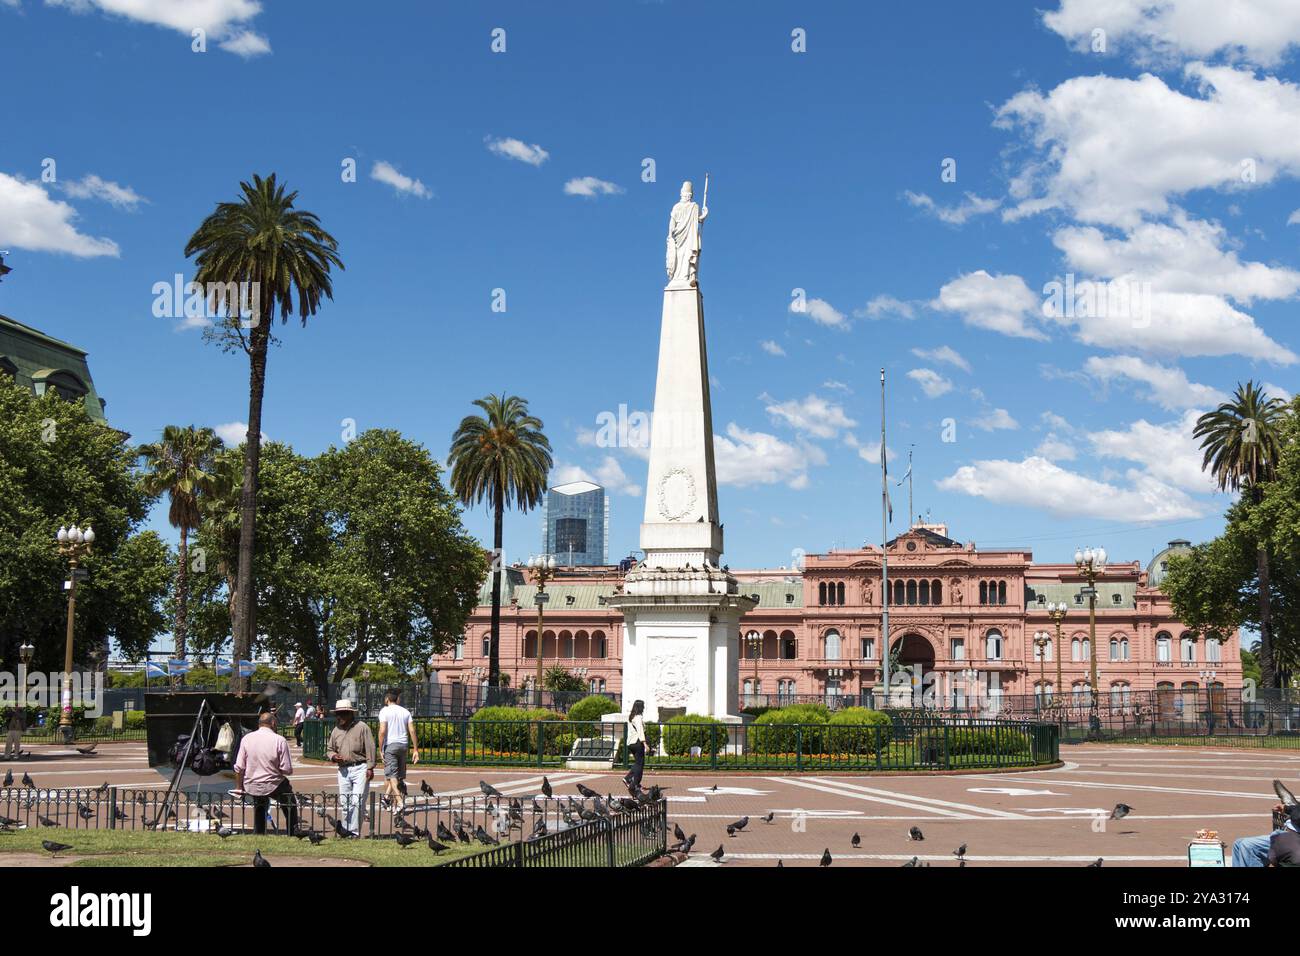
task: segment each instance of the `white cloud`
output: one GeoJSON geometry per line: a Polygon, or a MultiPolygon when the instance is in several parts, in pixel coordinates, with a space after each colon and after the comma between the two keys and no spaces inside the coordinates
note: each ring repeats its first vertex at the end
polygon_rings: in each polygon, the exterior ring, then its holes
{"type": "Polygon", "coordinates": [[[248,30],[248,24],[261,12],[262,4],[256,0],[45,0],[46,5],[65,7],[75,12],[82,13],[97,9],[107,14],[174,30],[188,37],[194,29],[203,29],[210,39],[220,40],[222,48],[245,57],[270,52],[269,42],[248,30]]]}
{"type": "Polygon", "coordinates": [[[826,455],[818,446],[803,442],[795,444],[786,442],[773,435],[744,429],[734,423],[728,423],[725,435],[714,435],[715,460],[718,484],[739,486],[782,483],[796,490],[808,487],[808,467],[826,464],[826,455]]]}
{"type": "Polygon", "coordinates": [[[937,482],[939,489],[982,498],[992,503],[1016,509],[1031,508],[1044,511],[1056,517],[1074,519],[1082,517],[1125,522],[1150,522],[1201,517],[1206,511],[1184,492],[1145,475],[1132,475],[1128,488],[1098,481],[1067,470],[1041,456],[1030,456],[1022,461],[986,460],[960,467],[951,475],[937,482]]]}
{"type": "Polygon", "coordinates": [[[258,56],[271,53],[271,47],[268,39],[252,31],[243,31],[219,43],[220,48],[247,59],[258,56]]]}
{"type": "Polygon", "coordinates": [[[1043,340],[1048,337],[1041,331],[1027,322],[1039,312],[1039,299],[1019,275],[991,275],[983,269],[955,278],[941,288],[938,297],[929,304],[936,310],[958,314],[967,325],[1001,333],[1009,336],[1043,340]]]}
{"type": "MultiPolygon", "coordinates": [[[[226,446],[234,448],[245,443],[248,431],[248,424],[244,422],[231,422],[213,426],[213,430],[226,446]]],[[[261,432],[261,440],[266,443],[269,439],[265,432],[261,432]]]]}
{"type": "Polygon", "coordinates": [[[1268,337],[1248,315],[1232,307],[1222,296],[1141,290],[1140,285],[1122,277],[1111,282],[1082,282],[1075,284],[1075,315],[1068,315],[1069,302],[1046,298],[1041,312],[1052,321],[1073,329],[1079,342],[1102,348],[1134,350],[1150,354],[1173,357],[1241,355],[1280,364],[1296,363],[1298,355],[1268,337]]]}
{"type": "Polygon", "coordinates": [[[1074,434],[1076,430],[1065,418],[1049,410],[1041,413],[1041,419],[1048,424],[1051,429],[1068,434],[1074,434]]]}
{"type": "Polygon", "coordinates": [[[914,304],[901,300],[889,295],[882,294],[871,299],[862,310],[854,310],[854,315],[860,318],[866,318],[877,319],[896,316],[907,319],[915,319],[917,312],[914,304]]]}
{"type": "Polygon", "coordinates": [[[970,421],[971,425],[984,431],[1005,430],[1015,430],[1020,427],[1018,422],[1003,408],[995,408],[985,414],[970,421]]]}
{"type": "Polygon", "coordinates": [[[1123,430],[1105,430],[1088,434],[1096,455],[1105,458],[1117,458],[1142,465],[1142,473],[1165,484],[1195,492],[1206,493],[1213,491],[1214,482],[1201,468],[1203,453],[1192,433],[1200,411],[1190,409],[1179,420],[1163,425],[1156,425],[1140,419],[1123,430]]]}
{"type": "Polygon", "coordinates": [[[563,463],[556,463],[551,479],[553,486],[576,481],[588,481],[600,485],[610,492],[639,498],[643,492],[642,486],[633,481],[627,476],[618,460],[612,456],[607,455],[603,459],[594,474],[575,464],[563,463]]]}
{"type": "Polygon", "coordinates": [[[519,161],[535,166],[541,166],[549,157],[548,151],[536,144],[529,145],[518,139],[509,137],[493,139],[489,138],[485,140],[490,151],[502,157],[519,161]]]}
{"type": "Polygon", "coordinates": [[[786,352],[779,344],[771,340],[764,340],[759,343],[762,350],[773,356],[785,356],[786,352]]]}
{"type": "Polygon", "coordinates": [[[103,180],[99,175],[91,174],[79,180],[70,180],[60,184],[63,191],[72,198],[83,199],[98,199],[109,203],[117,208],[132,211],[140,204],[147,201],[128,186],[122,186],[115,182],[103,180]]]}
{"type": "Polygon", "coordinates": [[[1208,58],[1218,54],[1266,65],[1277,64],[1300,39],[1300,7],[1292,0],[1250,0],[1244,3],[1226,3],[1220,0],[1062,0],[1058,9],[1044,13],[1044,24],[1082,52],[1091,51],[1093,30],[1105,30],[1108,50],[1126,52],[1139,62],[1208,58]]]}
{"type": "Polygon", "coordinates": [[[917,382],[927,397],[932,398],[937,398],[951,391],[953,387],[952,383],[934,370],[927,368],[915,368],[906,373],[907,377],[917,382]]]}
{"type": "Polygon", "coordinates": [[[1275,397],[1289,403],[1293,399],[1293,394],[1280,386],[1266,382],[1261,385],[1267,396],[1275,397]]]}
{"type": "Polygon", "coordinates": [[[1197,97],[1174,90],[1150,73],[1131,79],[1098,75],[1069,78],[1046,94],[1027,89],[1003,103],[994,125],[1023,133],[1035,153],[1013,177],[1010,191],[1017,204],[1003,213],[1009,221],[1047,209],[1065,209],[1080,221],[1136,228],[1143,218],[1168,215],[1172,198],[1197,190],[1248,188],[1300,172],[1300,87],[1271,77],[1257,77],[1247,70],[1193,63],[1184,68],[1184,76],[1198,85],[1197,97]]]}
{"type": "Polygon", "coordinates": [[[853,391],[851,387],[845,383],[837,380],[827,380],[823,383],[823,387],[836,390],[840,390],[851,393],[853,391]]]}
{"type": "Polygon", "coordinates": [[[1074,447],[1060,438],[1054,433],[1049,433],[1035,450],[1034,455],[1051,461],[1074,460],[1077,456],[1074,447]]]}
{"type": "Polygon", "coordinates": [[[68,203],[51,198],[40,184],[0,173],[0,249],[17,248],[38,252],[64,253],[79,257],[119,256],[119,247],[113,240],[88,236],[78,231],[74,224],[78,212],[68,203]]]}
{"type": "Polygon", "coordinates": [[[847,330],[848,326],[846,316],[835,308],[828,302],[819,298],[814,298],[804,301],[793,298],[788,308],[789,313],[806,315],[819,325],[847,330]]]}
{"type": "Polygon", "coordinates": [[[766,410],[775,423],[782,424],[817,438],[833,438],[841,431],[855,426],[856,422],[848,417],[841,406],[813,393],[801,400],[796,399],[781,403],[777,403],[767,395],[761,397],[769,403],[766,410]]]}
{"type": "Polygon", "coordinates": [[[1121,238],[1109,238],[1097,227],[1070,227],[1059,229],[1052,240],[1064,254],[1068,267],[1098,277],[1134,276],[1151,282],[1155,291],[1224,295],[1246,304],[1256,299],[1285,299],[1300,291],[1300,271],[1253,262],[1241,262],[1236,251],[1224,248],[1229,242],[1225,229],[1219,224],[1195,219],[1176,209],[1172,223],[1143,222],[1121,238]]]}
{"type": "Polygon", "coordinates": [[[946,344],[933,349],[912,348],[911,353],[917,357],[951,365],[961,369],[967,372],[971,372],[971,366],[964,357],[946,344]]]}
{"type": "Polygon", "coordinates": [[[943,222],[953,225],[962,225],[972,217],[993,212],[1000,206],[1001,201],[997,199],[982,198],[971,192],[965,192],[963,201],[956,205],[948,206],[940,206],[928,194],[906,191],[905,196],[911,205],[928,213],[943,222]]]}
{"type": "Polygon", "coordinates": [[[1213,387],[1190,382],[1182,369],[1146,362],[1135,356],[1112,355],[1088,357],[1083,370],[1104,383],[1117,379],[1127,379],[1147,385],[1146,397],[1162,407],[1171,410],[1217,405],[1229,397],[1225,393],[1213,387]]]}
{"type": "Polygon", "coordinates": [[[386,184],[394,188],[398,193],[416,196],[420,198],[428,199],[432,197],[432,191],[419,180],[407,176],[396,169],[392,164],[382,160],[376,162],[373,166],[370,174],[372,179],[386,184]]]}
{"type": "MultiPolygon", "coordinates": [[[[876,441],[857,446],[857,452],[859,457],[866,462],[879,466],[880,462],[880,455],[881,443],[876,441]]],[[[894,449],[886,447],[887,460],[891,462],[895,460],[896,456],[894,449]]]]}
{"type": "Polygon", "coordinates": [[[565,194],[589,198],[593,198],[604,195],[614,195],[623,193],[624,189],[616,184],[590,176],[571,179],[564,184],[563,190],[565,194]]]}

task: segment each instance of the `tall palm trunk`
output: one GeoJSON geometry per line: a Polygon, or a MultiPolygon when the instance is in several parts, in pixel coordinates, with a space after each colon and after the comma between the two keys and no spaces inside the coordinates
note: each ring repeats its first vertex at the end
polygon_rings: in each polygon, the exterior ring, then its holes
{"type": "Polygon", "coordinates": [[[498,493],[495,498],[494,509],[494,555],[492,582],[492,605],[488,681],[490,690],[499,686],[499,642],[501,595],[501,571],[503,534],[504,494],[498,493]]]}
{"type": "Polygon", "coordinates": [[[250,397],[241,500],[241,522],[238,554],[237,589],[241,599],[236,606],[237,626],[233,642],[234,660],[231,688],[240,694],[246,689],[247,679],[242,676],[239,661],[251,658],[251,648],[256,631],[256,612],[257,606],[254,575],[255,529],[260,453],[261,423],[269,338],[270,310],[265,301],[250,335],[250,397]]]}
{"type": "Polygon", "coordinates": [[[183,525],[180,529],[180,540],[177,573],[177,600],[174,630],[175,655],[182,660],[186,659],[187,644],[188,566],[188,528],[183,525]]]}

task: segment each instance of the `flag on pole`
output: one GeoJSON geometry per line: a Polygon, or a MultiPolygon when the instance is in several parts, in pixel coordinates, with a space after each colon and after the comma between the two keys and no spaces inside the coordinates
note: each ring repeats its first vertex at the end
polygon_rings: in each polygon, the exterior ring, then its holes
{"type": "Polygon", "coordinates": [[[163,677],[167,676],[167,670],[162,664],[152,661],[148,661],[145,665],[146,678],[151,677],[163,677]]]}
{"type": "Polygon", "coordinates": [[[255,667],[252,661],[245,660],[241,660],[238,662],[239,666],[239,673],[241,677],[252,677],[255,667]]]}
{"type": "Polygon", "coordinates": [[[169,674],[182,675],[188,673],[191,668],[189,661],[179,659],[171,659],[167,661],[167,670],[169,674]]]}
{"type": "Polygon", "coordinates": [[[232,664],[227,660],[218,658],[215,663],[215,672],[217,676],[227,676],[231,674],[232,670],[232,664]]]}

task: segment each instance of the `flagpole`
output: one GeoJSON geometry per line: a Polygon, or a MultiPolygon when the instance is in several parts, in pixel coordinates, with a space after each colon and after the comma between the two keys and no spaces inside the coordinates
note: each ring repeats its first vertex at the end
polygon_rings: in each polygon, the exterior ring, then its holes
{"type": "Polygon", "coordinates": [[[909,464],[908,471],[909,493],[909,508],[908,529],[910,530],[913,525],[915,513],[913,509],[913,487],[912,458],[913,454],[912,447],[909,447],[909,464]]]}
{"type": "Polygon", "coordinates": [[[888,523],[888,492],[885,393],[885,370],[882,366],[880,375],[881,385],[881,427],[880,458],[882,473],[882,649],[882,679],[884,694],[883,707],[889,707],[890,681],[889,600],[888,568],[887,557],[888,523]]]}

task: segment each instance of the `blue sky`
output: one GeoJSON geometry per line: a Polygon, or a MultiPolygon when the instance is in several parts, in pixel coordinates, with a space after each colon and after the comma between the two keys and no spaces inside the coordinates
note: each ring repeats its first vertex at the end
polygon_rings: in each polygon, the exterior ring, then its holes
{"type": "MultiPolygon", "coordinates": [[[[246,362],[204,343],[195,323],[153,315],[153,285],[192,272],[181,251],[197,223],[253,172],[278,172],[341,241],[335,297],[305,329],[291,323],[270,358],[264,433],[310,454],[339,441],[344,422],[399,429],[441,457],[473,398],[502,389],[528,398],[555,445],[556,481],[587,475],[612,488],[611,557],[637,546],[645,450],[598,445],[599,415],[652,407],[667,216],[682,180],[712,175],[702,265],[728,563],[735,567],[788,565],[793,553],[879,540],[879,368],[887,368],[894,475],[914,447],[916,506],[977,545],[1029,545],[1040,560],[1067,560],[1077,544],[1104,544],[1116,560],[1147,559],[1170,538],[1215,535],[1226,503],[1201,476],[1190,423],[1246,377],[1294,393],[1300,340],[1295,330],[1300,210],[1300,14],[1288,0],[1259,0],[1228,24],[1206,0],[1021,3],[842,4],[637,2],[432,4],[262,3],[247,0],[0,0],[5,135],[0,139],[0,248],[15,271],[0,287],[0,312],[85,347],[111,422],[143,442],[169,423],[234,427],[247,419],[246,362]],[[1133,303],[1044,315],[1045,285],[1068,277],[1079,288],[1136,289],[1133,303]],[[207,52],[193,52],[193,27],[206,29],[207,52]]],[[[540,544],[539,515],[507,517],[507,559],[523,558],[540,544]]],[[[490,516],[481,508],[465,514],[474,533],[490,536],[490,516]]],[[[905,527],[906,488],[896,488],[894,532],[905,527]]]]}

